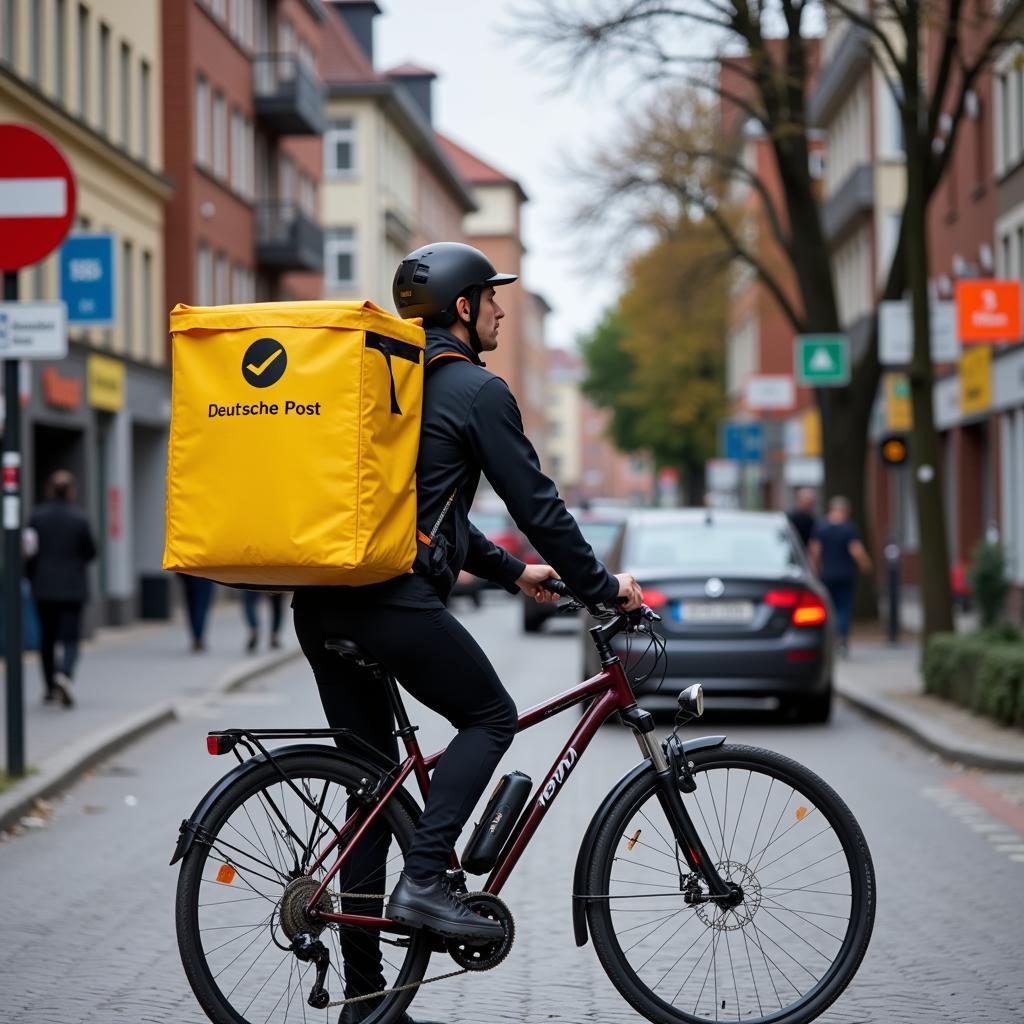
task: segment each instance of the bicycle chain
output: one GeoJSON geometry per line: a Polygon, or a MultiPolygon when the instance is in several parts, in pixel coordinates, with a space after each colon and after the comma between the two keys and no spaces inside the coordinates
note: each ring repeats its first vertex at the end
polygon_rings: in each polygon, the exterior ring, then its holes
{"type": "MultiPolygon", "coordinates": [[[[466,968],[417,982],[385,989],[378,992],[370,993],[365,995],[328,1002],[326,1009],[330,1009],[346,1005],[384,997],[428,984],[470,973],[466,968]]],[[[383,894],[338,893],[339,898],[360,899],[381,899],[383,894]]]]}

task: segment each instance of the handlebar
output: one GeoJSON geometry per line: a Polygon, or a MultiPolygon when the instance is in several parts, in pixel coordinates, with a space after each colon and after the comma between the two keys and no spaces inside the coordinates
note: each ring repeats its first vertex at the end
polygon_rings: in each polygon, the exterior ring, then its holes
{"type": "MultiPolygon", "coordinates": [[[[571,592],[565,582],[559,579],[549,578],[541,584],[543,588],[561,597],[569,598],[569,603],[563,607],[570,609],[586,609],[594,618],[605,619],[620,617],[626,619],[626,625],[639,624],[641,619],[652,622],[661,621],[661,617],[645,604],[635,611],[625,612],[619,609],[602,604],[592,606],[584,602],[571,592]]],[[[615,604],[624,604],[625,598],[617,597],[615,604]]]]}

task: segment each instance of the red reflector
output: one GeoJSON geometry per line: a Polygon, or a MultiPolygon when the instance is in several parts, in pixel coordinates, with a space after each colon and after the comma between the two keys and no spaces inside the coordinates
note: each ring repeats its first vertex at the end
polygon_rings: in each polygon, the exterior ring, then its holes
{"type": "Polygon", "coordinates": [[[771,590],[765,594],[763,599],[765,604],[773,607],[786,608],[795,607],[799,600],[800,592],[796,590],[771,590]]]}
{"type": "Polygon", "coordinates": [[[796,626],[809,626],[823,624],[827,618],[826,608],[820,599],[813,592],[807,591],[801,596],[798,606],[794,609],[792,623],[796,626]]]}
{"type": "Polygon", "coordinates": [[[652,589],[647,589],[643,591],[643,602],[650,608],[654,609],[664,607],[668,602],[668,598],[663,592],[652,589]]]}
{"type": "Polygon", "coordinates": [[[230,737],[211,734],[207,736],[207,749],[209,754],[215,756],[224,754],[230,751],[234,745],[234,740],[230,737]]]}
{"type": "Polygon", "coordinates": [[[819,654],[816,650],[792,650],[786,652],[785,658],[787,662],[794,662],[798,663],[805,662],[810,662],[818,660],[819,654]]]}

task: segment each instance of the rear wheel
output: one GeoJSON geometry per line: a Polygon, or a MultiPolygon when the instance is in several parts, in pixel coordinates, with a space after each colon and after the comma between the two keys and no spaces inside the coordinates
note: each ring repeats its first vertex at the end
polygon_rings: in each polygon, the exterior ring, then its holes
{"type": "Polygon", "coordinates": [[[870,939],[875,907],[875,883],[869,850],[854,817],[838,795],[813,772],[779,754],[742,746],[725,746],[692,755],[696,792],[682,795],[685,804],[721,876],[738,887],[738,900],[731,906],[709,897],[703,877],[691,873],[659,803],[654,772],[643,775],[625,791],[600,827],[588,876],[587,919],[598,955],[613,984],[637,1011],[657,1024],[737,1023],[804,1024],[820,1015],[840,994],[857,971],[870,939]]]}
{"type": "Polygon", "coordinates": [[[796,706],[796,712],[800,721],[810,723],[823,723],[829,720],[832,707],[833,692],[831,684],[824,694],[817,694],[801,699],[796,706]]]}
{"type": "MultiPolygon", "coordinates": [[[[176,928],[184,971],[205,1013],[218,1024],[248,1024],[324,1017],[307,1003],[316,974],[315,963],[300,959],[289,947],[297,934],[311,934],[330,954],[326,983],[332,1001],[421,981],[429,959],[428,939],[420,932],[409,938],[307,918],[305,908],[340,851],[334,850],[318,868],[315,862],[344,824],[354,806],[362,817],[367,811],[349,797],[367,782],[367,769],[328,751],[280,756],[279,761],[288,783],[270,762],[244,775],[215,802],[200,823],[179,875],[176,904],[176,928]],[[304,802],[288,782],[307,798],[304,802]]],[[[396,882],[413,835],[413,821],[399,802],[391,799],[361,841],[350,864],[336,875],[316,906],[325,911],[381,916],[384,896],[396,882]]],[[[386,996],[365,1019],[366,1024],[390,1024],[399,1019],[417,989],[386,996]]],[[[328,1020],[337,1021],[340,1009],[330,1009],[328,1020]]]]}

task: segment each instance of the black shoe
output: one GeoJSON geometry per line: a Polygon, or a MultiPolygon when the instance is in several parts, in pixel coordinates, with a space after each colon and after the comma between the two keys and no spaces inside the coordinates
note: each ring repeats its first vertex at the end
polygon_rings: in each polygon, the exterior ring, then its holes
{"type": "Polygon", "coordinates": [[[54,689],[62,704],[66,708],[70,708],[74,705],[74,701],[71,690],[71,680],[64,672],[56,672],[54,676],[54,689]]]}
{"type": "MultiPolygon", "coordinates": [[[[359,1024],[375,1011],[379,1004],[379,1000],[367,1000],[363,1002],[346,1004],[342,1009],[337,1024],[359,1024]]],[[[438,1022],[422,1021],[414,1021],[407,1013],[403,1013],[396,1024],[438,1024],[438,1022]]]]}
{"type": "Polygon", "coordinates": [[[503,925],[476,914],[463,904],[451,890],[444,875],[425,883],[415,882],[402,873],[387,905],[386,916],[395,921],[415,927],[424,927],[446,936],[471,940],[489,941],[502,939],[504,933],[503,925]]]}
{"type": "Polygon", "coordinates": [[[53,704],[57,699],[57,693],[53,688],[45,692],[42,699],[44,704],[53,704]]]}

